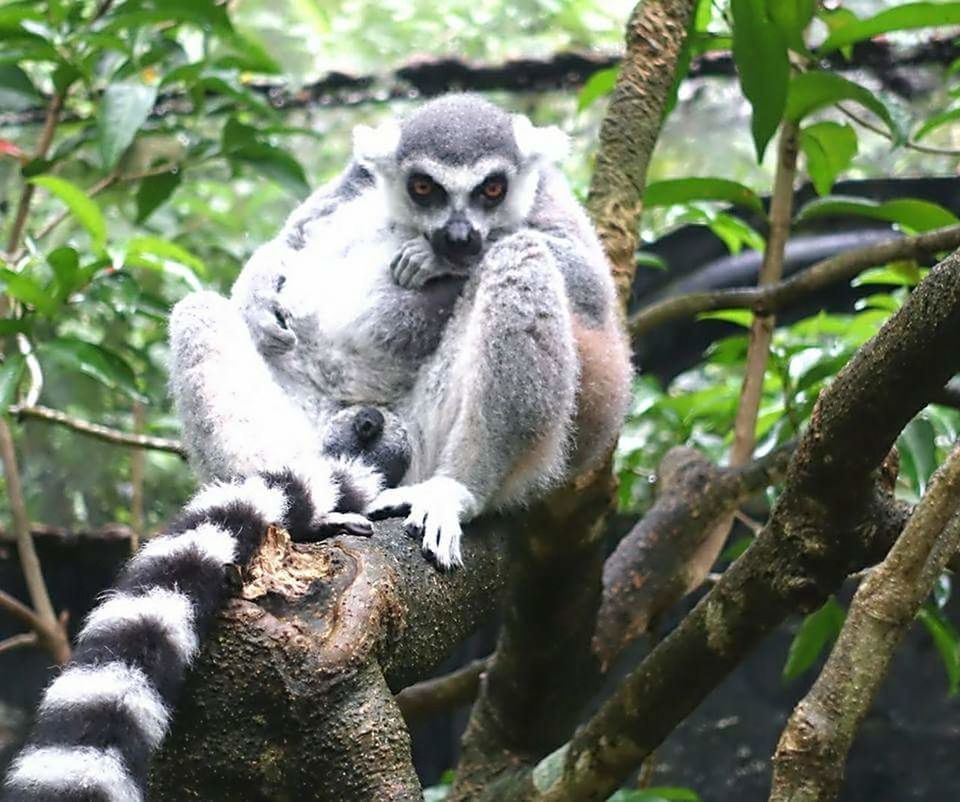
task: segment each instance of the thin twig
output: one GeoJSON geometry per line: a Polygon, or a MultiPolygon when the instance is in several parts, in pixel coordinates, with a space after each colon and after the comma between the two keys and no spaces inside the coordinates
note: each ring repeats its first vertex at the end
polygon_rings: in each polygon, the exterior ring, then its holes
{"type": "MultiPolygon", "coordinates": [[[[52,96],[47,110],[43,128],[34,155],[35,159],[41,159],[45,157],[50,147],[63,106],[65,96],[61,91],[52,96]]],[[[7,253],[12,254],[18,249],[24,228],[26,224],[32,199],[36,186],[28,181],[23,187],[19,200],[14,222],[11,228],[7,244],[7,253]]]]}
{"type": "Polygon", "coordinates": [[[38,629],[42,626],[42,622],[36,613],[27,606],[11,595],[0,589],[0,607],[22,622],[23,624],[32,629],[38,629]]]}
{"type": "Polygon", "coordinates": [[[686,294],[666,299],[643,308],[633,315],[629,322],[631,336],[637,337],[674,320],[692,317],[700,313],[722,309],[751,309],[760,314],[769,314],[783,309],[805,298],[812,293],[834,283],[851,278],[867,268],[901,259],[918,258],[942,251],[948,251],[960,246],[960,225],[954,225],[910,237],[898,237],[850,250],[816,263],[786,280],[764,287],[744,287],[686,294]]]}
{"type": "MultiPolygon", "coordinates": [[[[178,163],[165,163],[156,167],[134,173],[124,174],[113,172],[95,182],[86,191],[87,197],[92,198],[96,196],[117,183],[125,183],[140,180],[145,178],[172,172],[180,168],[178,163]]],[[[56,214],[41,227],[34,236],[34,240],[38,241],[44,238],[71,215],[70,211],[66,209],[56,214]]],[[[23,259],[27,253],[26,249],[21,249],[13,262],[17,263],[23,259]]]]}
{"type": "Polygon", "coordinates": [[[46,648],[58,663],[65,663],[70,654],[69,642],[52,605],[32,537],[12,435],[6,420],[0,416],[0,458],[2,462],[7,494],[11,511],[21,567],[36,617],[34,628],[46,648]]]}
{"type": "Polygon", "coordinates": [[[75,417],[61,411],[40,405],[34,406],[14,406],[9,407],[10,414],[20,418],[29,418],[57,424],[112,444],[171,453],[186,458],[186,450],[180,442],[173,439],[125,432],[75,417]]]}
{"type": "Polygon", "coordinates": [[[943,148],[935,146],[923,145],[911,140],[901,143],[896,143],[890,132],[880,126],[875,124],[852,110],[844,104],[838,102],[837,107],[844,115],[864,128],[890,141],[912,150],[932,155],[952,157],[960,157],[960,149],[943,148]]]}
{"type": "Polygon", "coordinates": [[[36,632],[28,632],[12,636],[0,641],[0,654],[20,648],[38,645],[39,639],[36,632]]]}
{"type": "MultiPolygon", "coordinates": [[[[782,277],[785,248],[790,233],[798,143],[798,129],[795,123],[786,120],[782,125],[779,142],[777,166],[770,209],[770,229],[758,280],[759,287],[768,287],[779,283],[782,277]]],[[[755,315],[752,322],[743,384],[734,425],[734,440],[730,455],[730,465],[735,466],[745,464],[751,457],[755,444],[756,427],[775,319],[769,315],[755,315]]]]}

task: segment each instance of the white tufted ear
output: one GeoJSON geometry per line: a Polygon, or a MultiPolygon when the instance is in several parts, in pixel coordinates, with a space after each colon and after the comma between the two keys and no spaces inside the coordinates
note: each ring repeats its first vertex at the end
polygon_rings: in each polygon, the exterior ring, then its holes
{"type": "Polygon", "coordinates": [[[555,163],[559,163],[567,157],[569,150],[569,138],[562,130],[555,126],[537,127],[524,115],[517,114],[512,116],[514,137],[524,161],[542,159],[555,163]]]}
{"type": "Polygon", "coordinates": [[[399,144],[400,134],[400,129],[395,121],[389,120],[374,128],[369,126],[359,125],[354,128],[353,133],[354,158],[361,163],[372,166],[391,158],[395,153],[399,144]]]}

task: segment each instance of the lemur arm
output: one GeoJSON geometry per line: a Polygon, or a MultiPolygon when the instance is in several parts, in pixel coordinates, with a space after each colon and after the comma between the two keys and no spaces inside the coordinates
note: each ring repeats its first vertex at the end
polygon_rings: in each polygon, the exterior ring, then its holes
{"type": "Polygon", "coordinates": [[[176,304],[170,318],[171,390],[183,426],[183,437],[198,473],[205,479],[252,475],[258,471],[275,470],[288,465],[306,465],[322,451],[317,432],[303,411],[293,403],[279,387],[266,362],[256,346],[242,314],[232,302],[212,292],[196,292],[176,304]]]}

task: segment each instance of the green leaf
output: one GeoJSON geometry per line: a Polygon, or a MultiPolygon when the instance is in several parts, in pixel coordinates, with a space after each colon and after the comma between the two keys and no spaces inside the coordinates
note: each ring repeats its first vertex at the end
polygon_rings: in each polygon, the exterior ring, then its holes
{"type": "Polygon", "coordinates": [[[960,107],[941,112],[928,118],[918,130],[915,136],[915,140],[920,140],[928,135],[935,130],[943,126],[960,120],[960,107]]]}
{"type": "Polygon", "coordinates": [[[0,282],[5,293],[21,302],[34,307],[42,313],[48,316],[52,315],[57,309],[57,302],[36,279],[22,272],[16,272],[0,267],[0,282]]]}
{"type": "Polygon", "coordinates": [[[733,54],[743,91],[752,107],[751,129],[759,162],[779,125],[786,107],[790,68],[786,41],[781,30],[770,18],[765,0],[730,0],[734,23],[733,38],[733,54]]]}
{"type": "Polygon", "coordinates": [[[0,318],[0,336],[7,336],[23,332],[28,332],[30,327],[30,321],[26,318],[17,319],[9,318],[0,318]]]}
{"type": "Polygon", "coordinates": [[[58,299],[64,300],[76,286],[79,273],[79,255],[76,250],[68,246],[64,246],[56,249],[47,255],[47,260],[53,269],[56,279],[58,290],[58,299]]]}
{"type": "Polygon", "coordinates": [[[25,72],[18,66],[10,64],[0,64],[0,108],[16,111],[35,107],[41,100],[41,96],[25,72]]]}
{"type": "Polygon", "coordinates": [[[816,0],[767,0],[767,8],[770,18],[779,29],[789,46],[798,52],[805,53],[807,50],[803,35],[814,14],[816,4],[816,0]]]}
{"type": "Polygon", "coordinates": [[[98,146],[102,164],[105,169],[112,169],[133,141],[138,131],[146,121],[156,102],[157,90],[156,85],[147,85],[137,80],[129,80],[110,85],[106,90],[101,100],[98,118],[98,146]]]}
{"type": "Polygon", "coordinates": [[[590,106],[599,99],[608,95],[612,92],[619,74],[619,65],[599,70],[591,76],[580,90],[578,94],[577,111],[581,112],[590,106]]]}
{"type": "MultiPolygon", "coordinates": [[[[133,238],[128,244],[124,262],[154,269],[167,270],[171,262],[187,268],[195,275],[204,276],[207,268],[202,260],[184,248],[170,241],[157,237],[148,236],[133,238]]],[[[171,271],[177,273],[182,275],[182,271],[171,271]]]]}
{"type": "Polygon", "coordinates": [[[791,644],[782,674],[784,681],[790,681],[801,675],[814,664],[824,649],[835,640],[843,625],[845,618],[845,611],[832,596],[822,607],[805,618],[791,644]]]}
{"type": "Polygon", "coordinates": [[[763,207],[760,197],[751,189],[735,181],[717,178],[682,178],[654,182],[648,185],[644,197],[644,207],[649,208],[699,201],[724,201],[736,205],[743,206],[762,213],[763,207]]]}
{"type": "Polygon", "coordinates": [[[868,199],[848,196],[830,196],[810,201],[797,214],[796,222],[800,223],[818,218],[834,216],[859,216],[898,224],[912,231],[921,232],[953,225],[959,222],[958,217],[945,208],[932,202],[920,199],[903,198],[881,203],[868,199]]]}
{"type": "Polygon", "coordinates": [[[79,187],[63,178],[50,175],[44,175],[31,178],[32,183],[48,191],[64,203],[76,219],[88,232],[91,238],[93,249],[98,252],[103,251],[106,240],[106,222],[97,204],[82,191],[79,187]]]}
{"type": "Polygon", "coordinates": [[[948,680],[948,695],[954,696],[960,687],[960,639],[951,624],[938,612],[927,607],[923,607],[918,613],[917,618],[922,622],[929,633],[941,657],[948,680]]]}
{"type": "Polygon", "coordinates": [[[728,309],[701,313],[697,315],[696,320],[716,320],[735,324],[746,329],[750,329],[753,318],[753,314],[750,310],[744,309],[728,309]]]}
{"type": "Polygon", "coordinates": [[[148,400],[140,393],[134,372],[128,363],[116,353],[100,346],[73,337],[60,337],[39,345],[40,353],[67,368],[79,371],[111,389],[117,390],[136,400],[148,400]]]}
{"type": "Polygon", "coordinates": [[[25,365],[25,359],[19,351],[14,351],[5,356],[3,363],[0,367],[0,415],[6,415],[8,408],[16,399],[17,390],[25,365]]]}
{"type": "Polygon", "coordinates": [[[275,146],[262,142],[252,142],[240,146],[230,151],[228,156],[233,163],[245,163],[255,168],[258,173],[271,179],[297,198],[302,198],[309,194],[309,186],[303,168],[295,158],[287,152],[275,146]]]}
{"type": "Polygon", "coordinates": [[[902,133],[886,106],[874,95],[863,87],[850,81],[835,73],[820,71],[813,71],[797,75],[790,81],[785,114],[788,119],[798,122],[813,112],[844,100],[851,100],[863,106],[878,116],[884,123],[896,141],[901,141],[902,133]]]}
{"type": "Polygon", "coordinates": [[[637,266],[647,268],[663,271],[668,270],[669,266],[663,258],[654,253],[641,250],[635,254],[637,266]]]}
{"type": "Polygon", "coordinates": [[[825,53],[889,32],[960,24],[960,2],[918,2],[900,4],[879,13],[872,17],[860,20],[833,31],[819,49],[821,53],[825,53]]]}
{"type": "Polygon", "coordinates": [[[898,448],[905,463],[905,473],[912,473],[912,480],[913,488],[919,496],[924,493],[930,477],[937,467],[936,438],[936,433],[930,421],[923,417],[916,417],[906,426],[898,439],[898,448]],[[906,461],[910,462],[910,470],[906,470],[906,461]]]}
{"type": "Polygon", "coordinates": [[[916,286],[922,278],[921,272],[915,262],[896,262],[883,267],[867,269],[854,278],[851,282],[851,286],[855,287],[876,285],[887,286],[912,287],[916,286]]]}
{"type": "Polygon", "coordinates": [[[146,177],[140,183],[136,196],[136,204],[137,208],[136,219],[137,224],[143,223],[153,212],[167,201],[182,181],[182,170],[177,170],[146,177]]]}
{"type": "Polygon", "coordinates": [[[855,131],[851,126],[834,122],[819,122],[801,129],[799,144],[806,157],[807,170],[818,194],[828,195],[838,175],[848,168],[858,150],[858,139],[855,131]]]}
{"type": "Polygon", "coordinates": [[[607,802],[700,802],[700,796],[693,790],[687,788],[662,786],[663,787],[650,787],[642,789],[622,789],[609,798],[607,802]]]}

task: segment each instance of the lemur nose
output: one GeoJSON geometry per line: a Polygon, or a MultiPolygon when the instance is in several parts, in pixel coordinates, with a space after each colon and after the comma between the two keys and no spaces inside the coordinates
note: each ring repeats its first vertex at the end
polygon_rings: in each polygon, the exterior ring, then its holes
{"type": "Polygon", "coordinates": [[[358,411],[354,419],[353,424],[354,431],[361,445],[366,446],[379,437],[383,430],[385,421],[383,414],[377,409],[370,407],[365,407],[358,411]]]}
{"type": "Polygon", "coordinates": [[[444,247],[450,256],[473,256],[479,254],[481,247],[480,233],[466,220],[453,220],[446,225],[444,231],[444,247]]]}

